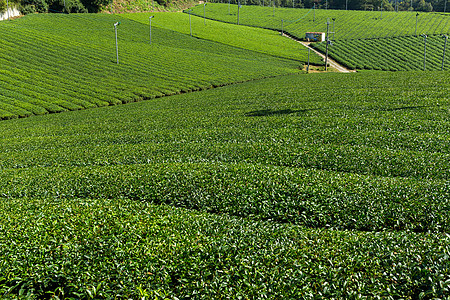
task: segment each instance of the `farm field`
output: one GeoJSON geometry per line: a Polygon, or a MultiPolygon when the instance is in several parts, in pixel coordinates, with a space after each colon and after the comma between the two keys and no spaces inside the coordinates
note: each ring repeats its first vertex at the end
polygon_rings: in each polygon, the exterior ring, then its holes
{"type": "Polygon", "coordinates": [[[287,59],[191,37],[181,33],[157,27],[152,29],[152,44],[149,43],[149,29],[147,25],[118,16],[102,14],[94,15],[87,14],[55,15],[36,14],[27,16],[10,22],[0,22],[0,39],[2,47],[0,54],[0,88],[2,92],[0,96],[0,119],[7,119],[119,104],[165,96],[255,79],[300,72],[304,63],[294,59],[287,59]],[[113,24],[118,21],[119,64],[116,64],[115,36],[113,24]]]}
{"type": "Polygon", "coordinates": [[[0,256],[0,290],[3,295],[52,295],[76,298],[192,298],[217,299],[231,295],[244,298],[337,299],[370,298],[397,299],[428,299],[449,297],[450,283],[450,151],[449,147],[450,77],[449,72],[363,72],[356,74],[295,74],[125,105],[4,121],[0,122],[0,165],[2,179],[0,183],[0,256]]]}
{"type": "MultiPolygon", "coordinates": [[[[424,70],[424,37],[420,36],[416,37],[410,35],[409,37],[353,40],[337,41],[333,42],[333,46],[328,49],[330,57],[342,64],[352,69],[363,69],[393,71],[424,70]]],[[[436,35],[427,37],[427,46],[425,56],[425,70],[441,70],[444,57],[443,70],[450,70],[450,51],[445,51],[445,57],[444,54],[445,38],[439,35],[436,35]]],[[[318,43],[313,46],[325,53],[325,43],[318,43]]]]}
{"type": "MultiPolygon", "coordinates": [[[[191,19],[193,36],[205,40],[209,40],[236,47],[284,58],[298,60],[302,63],[306,63],[308,59],[308,53],[306,48],[297,42],[290,39],[284,38],[274,31],[265,29],[242,26],[209,20],[206,21],[202,18],[195,16],[191,16],[191,19]]],[[[152,27],[155,26],[183,33],[188,35],[190,34],[189,17],[187,14],[179,13],[130,13],[123,16],[139,22],[148,25],[150,16],[155,16],[152,20],[152,27]]],[[[323,59],[311,51],[310,58],[310,63],[317,65],[324,65],[323,59]]]]}
{"type": "MultiPolygon", "coordinates": [[[[434,13],[420,13],[416,16],[417,12],[379,12],[367,11],[315,10],[284,8],[277,8],[254,6],[243,6],[240,10],[240,23],[246,25],[267,28],[285,32],[299,39],[303,39],[308,31],[327,32],[327,20],[329,23],[330,38],[334,43],[329,49],[329,56],[347,67],[353,69],[385,70],[390,71],[403,70],[424,70],[423,64],[424,42],[421,34],[429,35],[426,60],[427,70],[441,70],[444,42],[443,34],[450,34],[450,14],[434,13]]],[[[212,19],[235,23],[237,7],[231,5],[228,14],[228,4],[218,4],[205,6],[205,14],[212,19]]],[[[313,43],[314,47],[324,53],[326,44],[322,43],[313,43]]],[[[203,15],[203,6],[196,6],[192,11],[197,15],[203,15]]],[[[447,62],[450,55],[447,50],[446,57],[447,62]]],[[[448,71],[448,63],[443,67],[448,71]]]]}
{"type": "MultiPolygon", "coordinates": [[[[241,25],[265,28],[281,31],[282,21],[283,20],[283,30],[293,36],[300,39],[304,38],[306,32],[326,32],[328,19],[330,22],[330,31],[334,31],[332,40],[379,38],[407,36],[415,35],[416,29],[416,12],[386,12],[364,11],[328,10],[320,9],[297,9],[276,7],[248,6],[242,6],[239,17],[241,25]],[[333,26],[332,21],[333,17],[335,21],[333,26]]],[[[432,35],[450,33],[450,14],[436,13],[424,13],[420,12],[417,21],[417,33],[432,35]]],[[[209,18],[229,23],[237,23],[237,5],[231,5],[220,3],[209,3],[205,8],[205,16],[209,18]]],[[[198,16],[203,16],[203,4],[193,7],[192,12],[198,16]]]]}

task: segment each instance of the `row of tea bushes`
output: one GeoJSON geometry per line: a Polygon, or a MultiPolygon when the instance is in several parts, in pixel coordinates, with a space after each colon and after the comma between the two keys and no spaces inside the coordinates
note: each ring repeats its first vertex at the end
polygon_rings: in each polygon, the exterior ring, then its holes
{"type": "Polygon", "coordinates": [[[311,230],[288,224],[200,213],[183,209],[159,206],[128,199],[83,199],[23,198],[21,199],[0,199],[0,294],[2,298],[116,299],[217,299],[231,296],[236,298],[301,299],[355,299],[359,298],[382,299],[428,299],[449,297],[449,275],[450,238],[448,234],[428,233],[338,231],[322,229],[311,230]]]}
{"type": "Polygon", "coordinates": [[[77,167],[37,168],[3,171],[0,187],[0,195],[7,199],[27,197],[78,198],[126,198],[158,204],[164,204],[244,217],[252,216],[258,219],[269,219],[317,228],[355,229],[368,231],[399,230],[449,232],[450,183],[446,182],[432,181],[417,181],[412,179],[371,177],[337,172],[310,170],[248,164],[223,165],[219,164],[191,164],[159,164],[101,167],[77,167]]]}
{"type": "Polygon", "coordinates": [[[35,14],[0,24],[0,40],[2,44],[0,82],[2,91],[0,99],[0,119],[8,119],[52,112],[61,112],[131,102],[256,79],[298,72],[303,64],[296,60],[284,59],[214,42],[196,39],[164,28],[154,28],[154,36],[152,46],[148,41],[148,29],[146,25],[123,18],[109,15],[40,15],[35,14]],[[122,23],[119,28],[119,65],[116,64],[115,40],[113,24],[118,20],[122,23]]]}
{"type": "MultiPolygon", "coordinates": [[[[352,69],[360,69],[395,71],[424,70],[442,70],[450,70],[450,55],[449,51],[444,52],[445,38],[439,35],[436,35],[427,37],[427,44],[426,53],[424,53],[424,38],[420,36],[416,37],[412,36],[396,38],[374,39],[351,40],[339,41],[333,42],[333,46],[328,48],[330,57],[352,69]],[[444,66],[442,64],[444,58],[444,66]]],[[[314,46],[318,50],[325,52],[326,45],[323,42],[314,46]]]]}

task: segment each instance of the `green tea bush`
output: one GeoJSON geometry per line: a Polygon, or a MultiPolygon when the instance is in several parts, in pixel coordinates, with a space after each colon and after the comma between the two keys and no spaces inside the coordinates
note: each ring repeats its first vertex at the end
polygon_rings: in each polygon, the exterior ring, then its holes
{"type": "Polygon", "coordinates": [[[211,299],[227,297],[256,298],[336,299],[371,298],[395,299],[399,298],[428,299],[449,296],[449,235],[432,233],[424,234],[384,232],[372,233],[351,231],[311,230],[293,225],[234,218],[224,215],[209,215],[183,209],[152,205],[138,201],[122,199],[74,199],[24,198],[0,200],[0,254],[3,258],[0,262],[0,290],[2,297],[41,298],[49,297],[87,299],[130,298],[134,299],[177,298],[211,299]]]}

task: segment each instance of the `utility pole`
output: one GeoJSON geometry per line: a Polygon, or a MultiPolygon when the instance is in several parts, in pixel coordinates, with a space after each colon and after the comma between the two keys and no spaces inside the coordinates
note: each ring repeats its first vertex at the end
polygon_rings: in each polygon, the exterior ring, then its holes
{"type": "Polygon", "coordinates": [[[335,26],[334,28],[336,18],[332,18],[333,23],[332,30],[333,35],[333,39],[334,41],[335,33],[335,28],[334,30],[335,26]]]}
{"type": "Polygon", "coordinates": [[[325,71],[327,71],[328,52],[329,39],[328,35],[329,37],[329,27],[330,23],[328,19],[327,18],[327,23],[326,40],[326,46],[325,63],[325,71]]]}
{"type": "Polygon", "coordinates": [[[203,7],[204,5],[204,25],[206,25],[205,11],[205,7],[207,4],[208,3],[204,3],[203,7]]]}
{"type": "Polygon", "coordinates": [[[314,12],[313,17],[313,22],[315,22],[315,4],[314,2],[313,9],[313,14],[314,12]]]}
{"type": "Polygon", "coordinates": [[[238,1],[238,5],[237,20],[237,25],[239,25],[239,16],[240,10],[241,4],[240,6],[240,1],[238,1]]]}
{"type": "Polygon", "coordinates": [[[149,39],[151,45],[152,42],[152,29],[151,24],[152,18],[155,16],[150,16],[149,19],[150,30],[149,39]]]}
{"type": "Polygon", "coordinates": [[[188,10],[189,16],[189,21],[190,31],[190,35],[192,38],[192,33],[191,18],[191,10],[188,10]]]}
{"type": "Polygon", "coordinates": [[[426,69],[426,51],[427,35],[425,34],[420,35],[424,37],[424,72],[426,69]]]}
{"type": "Polygon", "coordinates": [[[119,64],[119,61],[118,46],[117,29],[117,26],[120,25],[120,22],[116,22],[114,25],[115,31],[116,49],[116,52],[117,64],[119,64]]]}
{"type": "Polygon", "coordinates": [[[310,49],[308,46],[308,58],[307,67],[307,71],[309,74],[310,62],[310,49]]]}
{"type": "Polygon", "coordinates": [[[417,13],[416,16],[416,22],[415,33],[415,37],[417,37],[417,33],[418,19],[419,13],[417,13]]]}
{"type": "Polygon", "coordinates": [[[442,64],[441,69],[442,72],[444,67],[445,54],[446,48],[448,37],[447,35],[443,35],[443,36],[445,39],[443,54],[442,64]]]}

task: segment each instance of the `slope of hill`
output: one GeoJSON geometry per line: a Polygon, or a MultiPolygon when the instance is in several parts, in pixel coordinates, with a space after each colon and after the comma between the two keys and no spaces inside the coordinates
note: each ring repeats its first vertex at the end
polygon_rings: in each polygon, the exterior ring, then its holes
{"type": "MultiPolygon", "coordinates": [[[[426,70],[440,70],[442,66],[443,50],[445,41],[441,36],[450,34],[450,14],[431,13],[391,12],[382,12],[319,10],[306,10],[287,8],[275,8],[255,6],[245,6],[240,9],[240,23],[246,25],[281,30],[281,19],[283,19],[283,31],[288,33],[299,39],[304,38],[306,32],[311,31],[326,32],[328,20],[329,37],[333,44],[329,49],[329,56],[349,68],[354,69],[399,70],[424,70],[424,41],[420,35],[425,34],[429,35],[427,53],[425,57],[426,70]]],[[[214,19],[226,22],[236,22],[236,7],[230,5],[230,14],[226,4],[215,4],[209,6],[205,14],[214,19]]],[[[325,52],[326,43],[313,43],[316,49],[325,52]]],[[[203,7],[198,6],[193,9],[194,14],[201,15],[203,7]]],[[[449,59],[449,50],[444,61],[449,59]]],[[[448,69],[444,62],[444,70],[448,69]]]]}
{"type": "MultiPolygon", "coordinates": [[[[426,47],[424,37],[420,36],[416,37],[412,36],[408,37],[377,39],[347,40],[333,42],[333,46],[328,47],[329,55],[334,59],[346,66],[353,69],[361,69],[394,71],[417,70],[450,70],[450,51],[444,51],[445,43],[445,37],[439,36],[428,36],[426,47]]],[[[326,43],[320,43],[315,45],[315,47],[325,53],[326,43]]]]}
{"type": "MultiPolygon", "coordinates": [[[[239,12],[240,24],[245,25],[273,29],[280,31],[283,23],[283,30],[291,35],[300,39],[304,38],[306,32],[327,32],[327,19],[330,23],[329,32],[335,32],[332,36],[333,40],[393,37],[414,35],[416,31],[416,12],[387,12],[363,11],[350,11],[340,10],[276,8],[256,6],[242,6],[239,12]]],[[[420,13],[417,17],[417,33],[430,34],[450,33],[450,14],[434,13],[420,13]]],[[[216,3],[206,5],[206,17],[230,23],[237,23],[237,5],[232,5],[216,3]]],[[[193,13],[199,16],[203,16],[203,5],[198,5],[192,9],[193,13]]]]}
{"type": "MultiPolygon", "coordinates": [[[[300,44],[292,40],[282,37],[276,32],[269,30],[244,26],[238,26],[221,22],[209,20],[206,23],[205,19],[196,16],[192,16],[190,21],[188,14],[178,13],[133,13],[122,15],[125,17],[145,24],[149,24],[149,16],[155,16],[152,20],[152,26],[159,27],[180,32],[188,35],[192,32],[195,37],[249,50],[289,59],[296,59],[305,64],[308,59],[308,52],[306,48],[300,44]]],[[[314,53],[310,53],[310,63],[316,65],[324,65],[323,61],[319,56],[314,53]]]]}
{"type": "Polygon", "coordinates": [[[149,29],[146,25],[118,16],[104,14],[36,15],[27,16],[10,22],[0,22],[0,39],[2,46],[0,57],[2,67],[0,71],[0,119],[10,118],[118,104],[146,99],[266,77],[297,72],[301,69],[303,64],[295,60],[284,59],[226,45],[189,37],[183,34],[162,28],[153,28],[152,44],[149,43],[149,29]],[[119,64],[116,63],[115,33],[113,24],[118,21],[119,64]]]}

